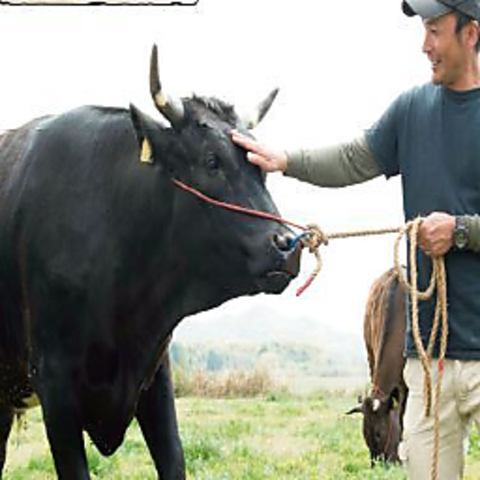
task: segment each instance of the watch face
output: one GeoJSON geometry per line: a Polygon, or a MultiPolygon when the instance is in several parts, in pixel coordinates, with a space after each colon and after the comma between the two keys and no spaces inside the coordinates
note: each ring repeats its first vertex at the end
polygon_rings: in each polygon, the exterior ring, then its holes
{"type": "Polygon", "coordinates": [[[457,225],[454,232],[454,239],[455,247],[459,249],[465,249],[468,243],[468,234],[466,226],[462,225],[457,225]]]}

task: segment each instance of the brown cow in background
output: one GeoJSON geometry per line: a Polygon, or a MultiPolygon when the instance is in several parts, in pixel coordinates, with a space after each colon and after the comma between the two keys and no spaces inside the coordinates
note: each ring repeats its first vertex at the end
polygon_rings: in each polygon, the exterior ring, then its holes
{"type": "Polygon", "coordinates": [[[405,331],[405,293],[399,282],[394,269],[391,269],[375,280],[370,290],[367,302],[364,321],[364,339],[367,351],[372,387],[370,394],[357,406],[350,410],[348,414],[358,412],[363,413],[363,434],[369,449],[372,467],[376,460],[381,460],[387,462],[399,462],[398,447],[402,436],[403,426],[403,418],[408,392],[403,377],[403,371],[405,360],[403,355],[405,331]]]}

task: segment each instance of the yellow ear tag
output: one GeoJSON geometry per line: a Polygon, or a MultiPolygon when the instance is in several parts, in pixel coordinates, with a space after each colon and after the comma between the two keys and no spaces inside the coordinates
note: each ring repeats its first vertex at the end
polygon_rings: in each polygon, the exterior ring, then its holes
{"type": "Polygon", "coordinates": [[[166,95],[161,91],[155,94],[155,99],[154,97],[155,102],[159,107],[163,107],[168,103],[168,99],[166,95]]]}
{"type": "Polygon", "coordinates": [[[141,150],[140,161],[143,163],[153,164],[152,151],[150,144],[146,138],[144,138],[142,144],[141,150]]]}
{"type": "Polygon", "coordinates": [[[399,407],[399,403],[396,398],[391,399],[393,400],[392,405],[393,409],[397,409],[399,407]]]}

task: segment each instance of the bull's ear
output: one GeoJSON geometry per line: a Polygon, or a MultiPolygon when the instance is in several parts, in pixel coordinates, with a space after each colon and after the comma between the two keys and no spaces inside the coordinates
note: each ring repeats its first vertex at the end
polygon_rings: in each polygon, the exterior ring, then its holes
{"type": "Polygon", "coordinates": [[[160,140],[165,134],[165,129],[150,117],[139,110],[132,104],[130,104],[130,114],[140,151],[139,156],[139,161],[148,164],[153,164],[154,160],[157,156],[158,145],[160,140]]]}

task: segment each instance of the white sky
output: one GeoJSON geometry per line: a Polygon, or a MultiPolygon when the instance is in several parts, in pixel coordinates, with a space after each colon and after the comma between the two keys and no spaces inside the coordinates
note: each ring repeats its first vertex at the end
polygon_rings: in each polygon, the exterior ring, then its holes
{"type": "MultiPolygon", "coordinates": [[[[14,127],[36,116],[62,111],[83,104],[128,106],[130,101],[149,114],[156,115],[148,91],[148,62],[152,42],[159,45],[161,78],[166,89],[180,95],[192,92],[220,96],[242,107],[253,106],[276,85],[280,87],[279,97],[257,132],[257,136],[272,146],[287,147],[324,145],[352,137],[371,125],[400,91],[429,80],[429,66],[421,52],[422,30],[420,19],[408,19],[401,13],[400,0],[289,0],[200,0],[198,7],[44,7],[0,8],[1,87],[0,92],[0,129],[14,127]]],[[[323,250],[324,268],[314,284],[298,300],[293,293],[313,269],[313,259],[305,253],[301,275],[282,296],[262,296],[234,301],[214,311],[184,322],[178,335],[187,337],[195,322],[206,323],[230,312],[238,313],[265,304],[294,321],[297,315],[307,316],[340,330],[355,331],[360,337],[364,303],[370,282],[393,263],[393,236],[380,239],[338,240],[323,250]]],[[[402,221],[400,186],[397,180],[378,179],[361,186],[338,190],[319,189],[273,174],[268,182],[273,195],[285,217],[301,223],[316,222],[327,231],[400,225],[402,221]]]]}

